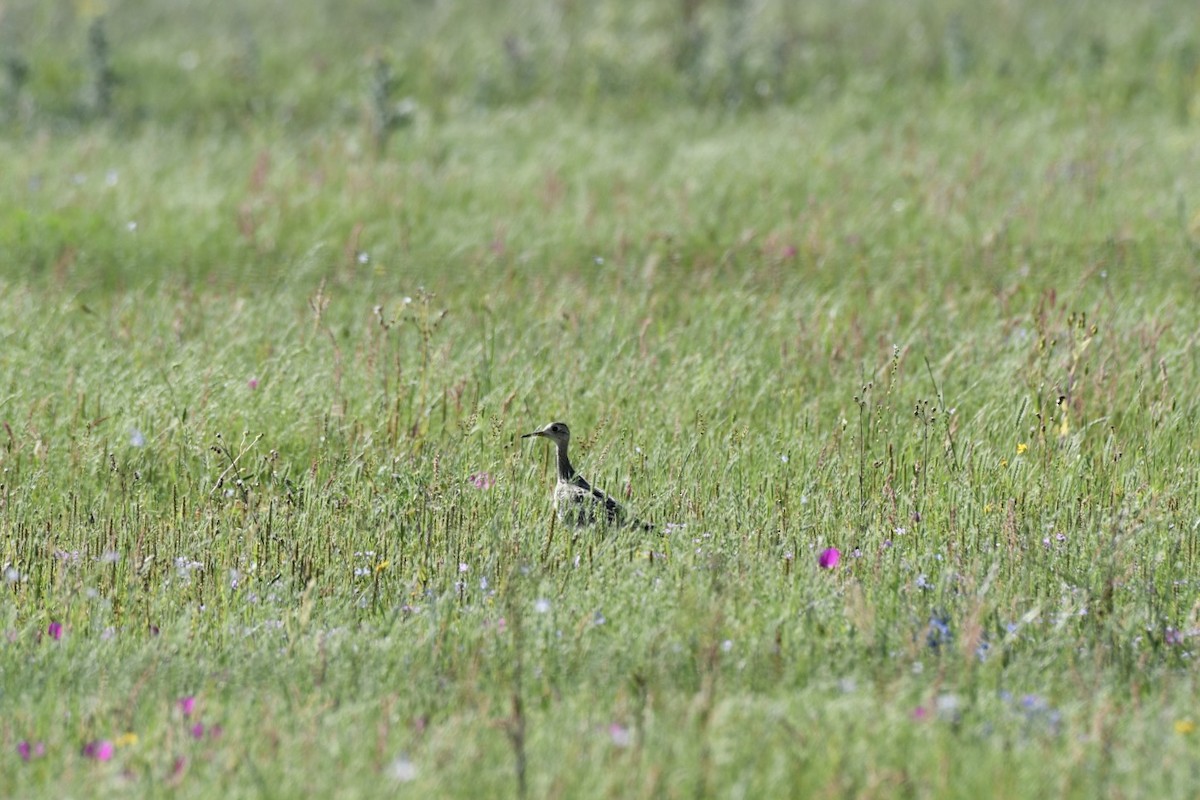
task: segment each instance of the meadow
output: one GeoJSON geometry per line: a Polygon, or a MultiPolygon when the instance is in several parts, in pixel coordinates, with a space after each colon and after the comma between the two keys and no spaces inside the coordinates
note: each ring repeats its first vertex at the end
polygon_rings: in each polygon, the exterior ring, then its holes
{"type": "Polygon", "coordinates": [[[711,0],[344,3],[18,0],[0,6],[0,789],[5,797],[1194,797],[1200,790],[1200,696],[1194,652],[1200,638],[1200,182],[1200,7],[1177,0],[1090,3],[711,0]],[[569,422],[579,470],[657,530],[563,529],[550,509],[555,466],[547,442],[518,437],[554,419],[569,422]]]}

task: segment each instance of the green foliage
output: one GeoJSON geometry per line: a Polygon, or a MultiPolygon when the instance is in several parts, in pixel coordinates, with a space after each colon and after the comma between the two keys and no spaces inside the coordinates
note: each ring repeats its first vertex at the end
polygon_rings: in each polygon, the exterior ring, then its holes
{"type": "Polygon", "coordinates": [[[654,2],[650,3],[128,3],[10,3],[0,34],[0,470],[0,787],[21,798],[79,793],[202,796],[920,796],[1194,796],[1195,637],[1200,634],[1197,535],[1200,367],[1194,321],[1200,218],[1186,175],[1197,174],[1195,8],[1184,4],[1039,4],[654,2]],[[549,449],[516,437],[554,418],[571,423],[576,466],[662,532],[563,531],[552,519],[549,449]],[[117,743],[109,763],[82,755],[88,741],[117,743]],[[836,570],[816,565],[826,547],[841,550],[836,570]],[[18,743],[45,744],[24,762],[18,743]]]}

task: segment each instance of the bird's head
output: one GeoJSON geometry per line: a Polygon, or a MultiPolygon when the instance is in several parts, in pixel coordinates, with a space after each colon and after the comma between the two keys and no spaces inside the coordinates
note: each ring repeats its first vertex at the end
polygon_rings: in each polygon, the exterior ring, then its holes
{"type": "Polygon", "coordinates": [[[551,422],[543,427],[530,433],[522,435],[522,438],[539,437],[543,437],[548,438],[558,443],[566,444],[569,440],[570,436],[570,431],[566,423],[562,422],[551,422]]]}

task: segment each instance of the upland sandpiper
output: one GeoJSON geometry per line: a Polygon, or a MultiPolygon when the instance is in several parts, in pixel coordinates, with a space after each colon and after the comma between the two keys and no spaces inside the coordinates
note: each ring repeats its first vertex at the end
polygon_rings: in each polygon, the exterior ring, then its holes
{"type": "Polygon", "coordinates": [[[616,527],[634,527],[649,531],[653,526],[628,515],[623,507],[609,495],[591,486],[572,466],[568,454],[570,431],[566,423],[552,422],[537,430],[525,435],[521,438],[540,437],[547,438],[554,442],[557,452],[557,481],[554,492],[554,506],[559,519],[566,524],[578,527],[599,523],[616,527]]]}

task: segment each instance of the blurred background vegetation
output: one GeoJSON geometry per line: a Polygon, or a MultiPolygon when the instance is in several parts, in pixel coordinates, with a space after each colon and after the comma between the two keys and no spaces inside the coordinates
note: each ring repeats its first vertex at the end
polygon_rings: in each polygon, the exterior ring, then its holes
{"type": "Polygon", "coordinates": [[[877,0],[796,2],[777,0],[558,0],[469,3],[423,0],[387,3],[265,0],[253,3],[135,0],[23,0],[0,7],[0,52],[6,73],[1,118],[8,133],[71,129],[101,119],[125,131],[148,125],[190,132],[237,131],[264,125],[317,132],[357,125],[402,124],[414,115],[432,124],[483,109],[549,103],[570,112],[644,117],[683,107],[746,113],[783,104],[817,109],[853,96],[869,104],[935,102],[949,89],[980,113],[1002,116],[1046,105],[1076,115],[1104,112],[1163,115],[1184,126],[1195,120],[1200,70],[1200,8],[1177,0],[1056,4],[1002,0],[963,4],[937,0],[896,3],[877,0]]]}

